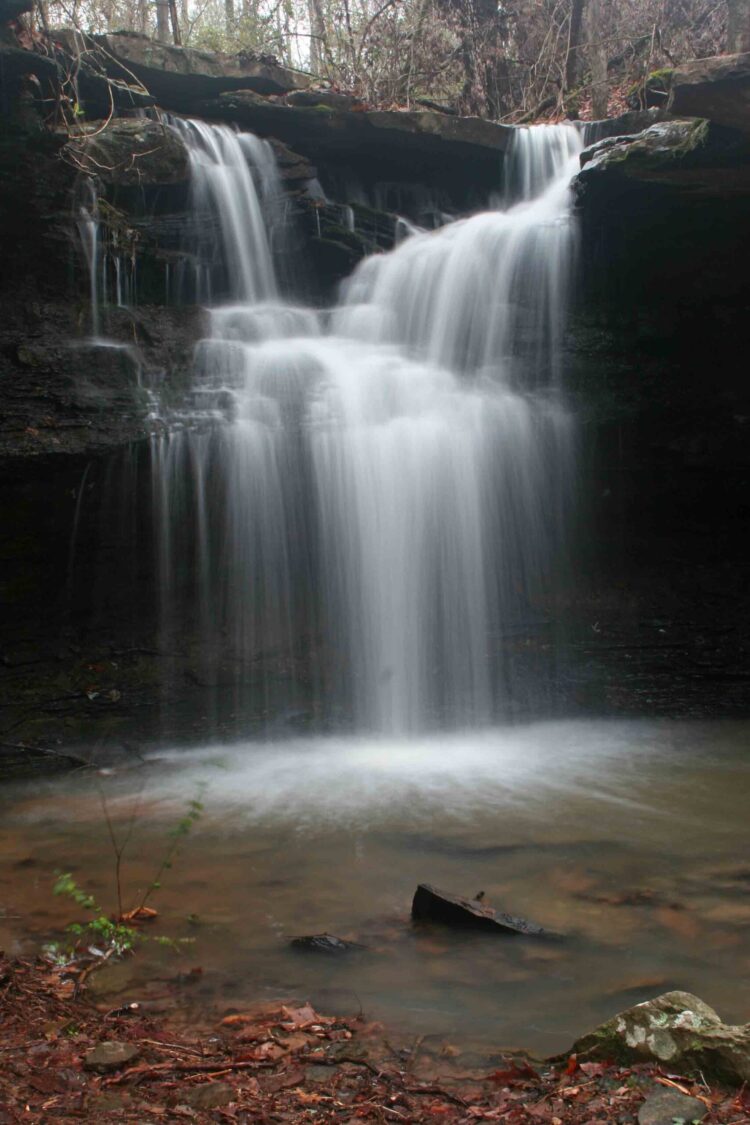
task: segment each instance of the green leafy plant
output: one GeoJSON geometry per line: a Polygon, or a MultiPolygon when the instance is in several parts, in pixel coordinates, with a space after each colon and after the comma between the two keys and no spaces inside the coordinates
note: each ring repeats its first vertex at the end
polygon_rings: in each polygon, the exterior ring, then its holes
{"type": "Polygon", "coordinates": [[[123,892],[123,862],[126,851],[132,840],[139,810],[139,800],[135,803],[122,835],[118,837],[104,793],[100,792],[102,809],[114,857],[114,885],[117,911],[109,915],[91,894],[79,885],[70,872],[58,872],[53,888],[53,895],[67,897],[90,916],[85,921],[72,923],[65,928],[70,941],[50,943],[45,948],[46,955],[59,964],[86,963],[79,980],[112,959],[131,953],[139,942],[148,941],[173,948],[192,942],[192,938],[174,939],[167,936],[145,933],[141,926],[156,917],[157,911],[146,904],[155,892],[161,888],[164,875],[173,865],[180,847],[204,812],[203,802],[197,796],[187,802],[186,812],[169,832],[167,845],[151,879],[130,908],[126,910],[123,892]]]}

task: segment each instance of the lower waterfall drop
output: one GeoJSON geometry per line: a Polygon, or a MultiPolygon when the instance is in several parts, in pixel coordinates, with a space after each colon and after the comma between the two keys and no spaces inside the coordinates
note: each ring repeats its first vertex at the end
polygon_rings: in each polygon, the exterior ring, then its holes
{"type": "Polygon", "coordinates": [[[232,681],[238,711],[245,695],[272,711],[271,682],[294,684],[326,701],[329,719],[352,722],[357,729],[395,734],[483,725],[509,703],[512,687],[501,651],[501,637],[540,611],[557,552],[571,467],[572,428],[559,393],[559,349],[575,243],[568,190],[582,144],[576,128],[560,125],[519,131],[508,162],[518,201],[405,239],[393,251],[364,260],[345,285],[339,306],[329,314],[283,302],[272,265],[280,194],[270,145],[222,127],[182,121],[177,125],[191,152],[197,229],[218,230],[217,246],[203,246],[202,290],[211,293],[210,334],[197,346],[190,404],[169,434],[155,439],[154,488],[162,630],[190,628],[207,685],[232,681]]]}

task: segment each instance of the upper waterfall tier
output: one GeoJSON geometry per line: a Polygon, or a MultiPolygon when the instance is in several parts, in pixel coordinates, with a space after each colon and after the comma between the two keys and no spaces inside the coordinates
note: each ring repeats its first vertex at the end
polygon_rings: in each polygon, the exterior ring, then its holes
{"type": "Polygon", "coordinates": [[[197,248],[208,263],[205,298],[211,299],[213,273],[218,270],[226,272],[223,287],[233,299],[249,304],[271,299],[278,295],[270,242],[270,232],[275,219],[274,208],[281,196],[277,166],[270,146],[251,134],[241,134],[225,127],[213,127],[197,121],[174,118],[170,124],[179,132],[189,151],[191,172],[191,204],[198,220],[194,229],[201,230],[200,216],[217,218],[221,242],[219,246],[203,244],[197,248]]]}
{"type": "Polygon", "coordinates": [[[448,225],[437,233],[426,233],[410,238],[393,254],[372,256],[361,265],[345,289],[345,302],[333,321],[342,334],[400,344],[455,372],[488,371],[507,380],[515,375],[519,357],[532,357],[515,381],[527,389],[547,382],[555,370],[559,335],[573,257],[574,229],[569,210],[569,186],[582,145],[579,133],[569,126],[520,130],[510,154],[508,195],[521,198],[505,210],[497,208],[448,225]]]}

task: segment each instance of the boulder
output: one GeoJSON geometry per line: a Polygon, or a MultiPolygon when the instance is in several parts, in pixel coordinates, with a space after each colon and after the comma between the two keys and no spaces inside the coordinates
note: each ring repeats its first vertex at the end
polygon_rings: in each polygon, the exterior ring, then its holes
{"type": "Polygon", "coordinates": [[[439,890],[431,885],[420,884],[415,893],[412,905],[412,918],[416,921],[431,921],[458,928],[466,928],[499,934],[534,936],[554,936],[540,926],[525,919],[497,911],[486,905],[478,898],[470,900],[439,890]]]}
{"type": "Polygon", "coordinates": [[[685,1073],[701,1074],[710,1080],[738,1084],[750,1081],[750,1025],[735,1026],[724,1024],[716,1012],[696,996],[680,991],[673,991],[625,1010],[578,1040],[567,1054],[573,1053],[581,1060],[613,1060],[627,1065],[647,1061],[661,1063],[685,1073]]]}
{"type": "Polygon", "coordinates": [[[716,124],[750,135],[750,53],[712,57],[692,61],[673,71],[671,78],[671,94],[667,109],[672,115],[707,118],[716,124]]]}
{"type": "Polygon", "coordinates": [[[705,145],[708,135],[708,124],[704,121],[679,121],[658,122],[638,133],[608,137],[593,144],[580,155],[582,168],[605,170],[615,169],[623,174],[643,178],[651,173],[662,176],[671,163],[682,160],[705,145]]]}
{"type": "Polygon", "coordinates": [[[144,35],[124,31],[94,36],[94,40],[106,53],[108,75],[126,81],[135,76],[165,108],[184,111],[197,100],[218,95],[225,91],[244,89],[263,94],[278,95],[306,87],[309,83],[308,76],[282,66],[273,58],[246,54],[222,55],[207,51],[181,47],[156,41],[144,35]]]}
{"type": "Polygon", "coordinates": [[[615,117],[588,123],[589,136],[594,135],[597,141],[612,137],[619,137],[640,133],[662,119],[664,115],[662,109],[652,108],[646,109],[634,109],[615,117]]]}

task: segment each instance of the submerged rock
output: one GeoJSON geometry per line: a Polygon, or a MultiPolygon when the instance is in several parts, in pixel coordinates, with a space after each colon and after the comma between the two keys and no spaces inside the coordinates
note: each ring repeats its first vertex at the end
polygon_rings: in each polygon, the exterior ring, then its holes
{"type": "Polygon", "coordinates": [[[303,936],[292,939],[290,944],[293,949],[299,952],[310,953],[328,956],[341,956],[364,951],[366,947],[358,943],[346,940],[327,933],[315,935],[303,936]]]}
{"type": "Polygon", "coordinates": [[[687,1072],[699,1073],[710,1079],[736,1084],[750,1081],[750,1025],[735,1026],[724,1024],[716,1012],[696,996],[682,991],[673,991],[625,1010],[575,1042],[571,1051],[581,1059],[612,1060],[626,1064],[647,1061],[663,1063],[687,1072]]]}
{"type": "Polygon", "coordinates": [[[412,905],[412,918],[417,921],[435,921],[449,926],[484,930],[492,932],[530,936],[556,936],[542,927],[526,919],[499,912],[488,906],[479,898],[467,899],[440,890],[430,885],[420,884],[415,893],[412,905]]]}

